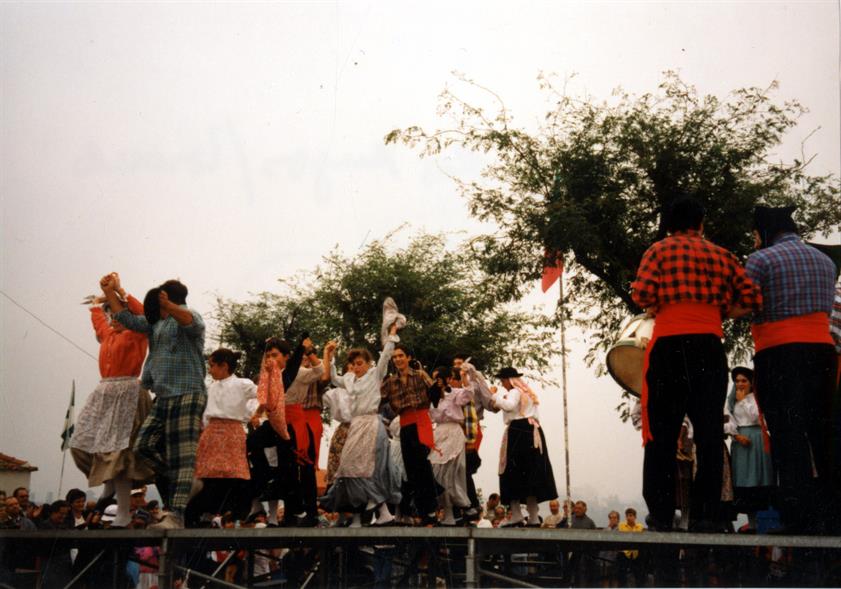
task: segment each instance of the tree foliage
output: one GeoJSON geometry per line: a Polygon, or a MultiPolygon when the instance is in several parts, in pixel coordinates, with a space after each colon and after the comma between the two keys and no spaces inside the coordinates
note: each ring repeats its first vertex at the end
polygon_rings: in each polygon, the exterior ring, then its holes
{"type": "Polygon", "coordinates": [[[555,351],[555,334],[547,325],[547,318],[536,312],[517,311],[499,303],[494,295],[481,287],[488,281],[476,257],[464,249],[448,250],[445,236],[424,234],[415,238],[403,249],[390,248],[387,242],[373,242],[357,255],[349,257],[336,250],[325,256],[321,265],[315,270],[281,282],[280,293],[259,293],[253,300],[245,302],[218,299],[215,315],[219,325],[219,342],[245,353],[244,373],[252,377],[257,373],[265,339],[273,335],[293,340],[306,331],[320,347],[330,339],[338,339],[344,352],[351,347],[366,347],[373,352],[379,352],[383,299],[391,295],[409,322],[399,335],[424,365],[431,367],[450,360],[459,351],[472,354],[477,366],[491,371],[509,364],[539,372],[545,369],[555,351]]]}
{"type": "MultiPolygon", "coordinates": [[[[772,97],[778,87],[737,89],[724,99],[702,94],[668,71],[656,92],[633,96],[617,88],[608,101],[579,100],[569,96],[545,75],[538,78],[551,106],[534,132],[516,126],[501,97],[461,76],[469,88],[484,90],[496,103],[491,110],[469,103],[449,89],[441,93],[439,115],[450,125],[430,132],[416,126],[391,131],[385,138],[386,143],[403,143],[428,157],[455,148],[489,155],[480,180],[456,180],[473,216],[497,224],[499,231],[473,239],[472,248],[481,266],[494,283],[489,290],[502,301],[518,300],[541,273],[545,249],[564,258],[568,272],[565,305],[558,308],[589,330],[593,342],[587,360],[592,363],[611,344],[623,320],[640,311],[630,298],[630,285],[644,250],[663,235],[659,223],[662,207],[679,195],[693,195],[703,202],[707,210],[705,236],[743,258],[753,249],[750,233],[753,206],[759,203],[774,205],[797,204],[797,220],[806,236],[837,230],[841,223],[838,178],[828,175],[808,175],[806,156],[789,163],[774,162],[774,150],[797,124],[805,108],[795,100],[777,104],[772,97]]],[[[727,344],[736,356],[743,352],[748,341],[745,321],[728,326],[727,344]]]]}

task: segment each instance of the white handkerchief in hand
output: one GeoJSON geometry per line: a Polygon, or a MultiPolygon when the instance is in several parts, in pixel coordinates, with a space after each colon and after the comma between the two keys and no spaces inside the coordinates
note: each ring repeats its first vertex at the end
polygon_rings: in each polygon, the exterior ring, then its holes
{"type": "Polygon", "coordinates": [[[401,329],[405,326],[407,321],[405,316],[399,313],[396,303],[391,297],[387,297],[384,301],[383,306],[383,318],[381,336],[381,342],[384,347],[392,325],[396,323],[399,329],[401,329]]]}

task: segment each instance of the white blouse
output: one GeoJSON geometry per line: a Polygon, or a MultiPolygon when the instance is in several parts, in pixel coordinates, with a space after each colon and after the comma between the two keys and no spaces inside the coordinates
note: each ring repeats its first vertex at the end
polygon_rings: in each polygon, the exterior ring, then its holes
{"type": "Polygon", "coordinates": [[[344,388],[350,396],[350,410],[353,417],[369,414],[376,414],[380,405],[381,395],[380,388],[383,380],[387,373],[389,362],[393,353],[395,343],[399,342],[399,336],[389,336],[375,367],[370,368],[362,377],[358,378],[351,370],[342,376],[338,375],[334,361],[331,365],[331,381],[334,386],[344,388]]]}
{"type": "Polygon", "coordinates": [[[204,426],[208,423],[211,418],[216,418],[237,420],[244,423],[248,421],[252,414],[248,405],[249,400],[257,398],[257,385],[249,379],[242,378],[232,375],[222,380],[214,380],[208,387],[207,403],[203,416],[204,426]]]}
{"type": "Polygon", "coordinates": [[[295,379],[290,386],[285,392],[285,405],[298,404],[302,404],[306,399],[310,385],[320,379],[324,372],[323,364],[320,361],[316,366],[310,367],[301,366],[297,374],[295,379]]]}
{"type": "Polygon", "coordinates": [[[520,413],[520,404],[521,392],[515,387],[508,391],[502,387],[493,395],[493,399],[497,407],[503,411],[503,418],[506,425],[517,419],[529,418],[531,417],[539,420],[537,408],[529,396],[524,405],[524,412],[520,413]]]}
{"type": "Polygon", "coordinates": [[[725,434],[734,435],[738,433],[738,427],[743,426],[755,426],[759,425],[759,409],[755,397],[753,393],[749,393],[741,401],[737,401],[734,405],[732,413],[725,402],[725,414],[730,418],[724,425],[725,434]]]}
{"type": "Polygon", "coordinates": [[[467,388],[453,388],[448,392],[444,392],[442,397],[439,401],[437,407],[430,406],[429,413],[431,420],[435,423],[445,423],[449,422],[460,423],[464,423],[464,413],[462,407],[473,400],[472,387],[467,388]]]}
{"type": "Polygon", "coordinates": [[[346,389],[339,387],[335,387],[326,391],[322,398],[324,406],[327,408],[332,419],[341,423],[350,423],[352,418],[350,397],[346,389]]]}

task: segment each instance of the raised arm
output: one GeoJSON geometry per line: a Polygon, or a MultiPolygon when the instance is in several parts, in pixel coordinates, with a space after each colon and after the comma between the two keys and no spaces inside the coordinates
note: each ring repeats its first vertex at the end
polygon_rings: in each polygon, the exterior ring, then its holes
{"type": "Polygon", "coordinates": [[[391,326],[388,338],[377,362],[376,368],[378,381],[382,381],[385,377],[388,371],[388,364],[393,354],[395,344],[400,341],[399,336],[397,336],[397,325],[396,323],[391,326]]]}
{"type": "Polygon", "coordinates": [[[338,374],[334,360],[330,366],[330,379],[332,384],[336,387],[344,389],[346,388],[345,383],[343,377],[338,374]]]}
{"type": "Polygon", "coordinates": [[[345,388],[344,382],[339,376],[335,366],[334,357],[337,346],[336,342],[331,340],[325,346],[322,360],[325,371],[326,378],[336,387],[345,388]]]}
{"type": "Polygon", "coordinates": [[[454,393],[452,397],[452,400],[455,405],[459,407],[462,407],[472,401],[473,397],[472,390],[466,387],[458,389],[454,389],[454,393]]]}
{"type": "Polygon", "coordinates": [[[483,376],[475,368],[471,363],[464,362],[461,367],[466,373],[469,382],[472,386],[474,403],[479,403],[485,409],[494,412],[498,412],[499,408],[492,403],[493,397],[493,393],[483,376]]]}
{"type": "Polygon", "coordinates": [[[309,385],[320,380],[324,372],[324,367],[322,359],[319,359],[312,349],[310,347],[306,355],[310,362],[311,368],[301,366],[295,381],[295,383],[309,385]]]}
{"type": "Polygon", "coordinates": [[[288,390],[297,377],[303,358],[304,352],[307,348],[311,347],[312,343],[307,334],[303,338],[296,348],[287,362],[283,372],[283,385],[285,390],[288,390]]]}
{"type": "Polygon", "coordinates": [[[142,302],[141,302],[133,296],[129,294],[130,295],[125,296],[127,303],[128,310],[135,315],[144,315],[144,308],[142,302]]]}
{"type": "Polygon", "coordinates": [[[130,330],[147,334],[151,332],[151,327],[146,319],[144,315],[136,315],[127,309],[118,296],[118,289],[120,289],[118,278],[116,273],[112,273],[103,277],[100,281],[100,285],[112,310],[115,315],[115,319],[126,328],[130,330]]]}
{"type": "Polygon", "coordinates": [[[159,300],[161,311],[166,311],[178,323],[180,328],[190,337],[198,337],[203,335],[205,327],[204,323],[200,315],[187,307],[171,302],[166,291],[161,290],[159,294],[159,300]]]}
{"type": "Polygon", "coordinates": [[[493,399],[497,407],[505,411],[514,411],[519,405],[520,395],[520,391],[515,388],[510,390],[498,393],[494,395],[493,399]]]}

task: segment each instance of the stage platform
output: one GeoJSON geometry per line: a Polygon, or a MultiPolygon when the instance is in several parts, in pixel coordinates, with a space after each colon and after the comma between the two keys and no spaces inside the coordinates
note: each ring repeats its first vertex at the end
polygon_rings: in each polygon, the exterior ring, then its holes
{"type": "MultiPolygon", "coordinates": [[[[807,555],[810,576],[819,584],[836,584],[841,578],[841,537],[643,532],[628,534],[599,530],[512,528],[505,529],[461,528],[364,527],[360,528],[300,528],[66,531],[0,531],[0,550],[52,556],[73,548],[97,554],[93,567],[113,566],[114,586],[120,586],[120,570],[133,547],[150,546],[160,549],[158,579],[159,589],[171,589],[175,579],[189,573],[193,579],[190,586],[267,587],[271,586],[308,587],[358,587],[374,585],[359,578],[358,569],[389,565],[407,574],[403,580],[414,586],[424,570],[427,582],[450,587],[518,586],[527,587],[557,586],[569,583],[569,571],[561,572],[559,563],[573,555],[585,555],[598,568],[602,554],[636,549],[656,564],[678,562],[687,554],[693,556],[682,567],[700,565],[711,558],[736,566],[774,547],[778,554],[807,555]],[[305,580],[273,582],[253,576],[254,557],[275,549],[287,549],[294,555],[306,555],[305,580]],[[246,572],[239,584],[227,582],[217,576],[198,569],[192,563],[210,551],[230,551],[230,555],[245,554],[246,572]]],[[[65,586],[76,587],[88,571],[81,571],[65,586]]]]}

